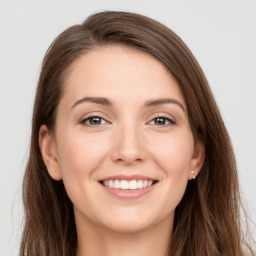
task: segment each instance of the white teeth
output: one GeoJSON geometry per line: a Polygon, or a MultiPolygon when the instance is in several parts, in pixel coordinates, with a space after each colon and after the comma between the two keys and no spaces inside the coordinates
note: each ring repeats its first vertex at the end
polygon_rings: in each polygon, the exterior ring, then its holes
{"type": "Polygon", "coordinates": [[[143,182],[144,181],[141,180],[137,181],[137,188],[143,188],[143,182]]]}
{"type": "Polygon", "coordinates": [[[112,188],[114,187],[114,182],[111,180],[109,180],[109,187],[112,188]]]}
{"type": "Polygon", "coordinates": [[[123,189],[128,189],[129,188],[129,184],[127,180],[121,180],[120,183],[120,188],[123,189]]]}
{"type": "Polygon", "coordinates": [[[109,181],[103,181],[103,183],[106,187],[107,186],[109,185],[109,181]]]}
{"type": "Polygon", "coordinates": [[[135,180],[131,180],[133,181],[129,181],[129,189],[137,189],[137,181],[135,180]]]}
{"type": "Polygon", "coordinates": [[[128,189],[132,190],[144,188],[152,185],[153,183],[153,181],[151,179],[150,181],[146,180],[133,180],[129,181],[125,180],[109,180],[107,181],[103,181],[103,184],[108,187],[118,189],[128,189]]]}
{"type": "Polygon", "coordinates": [[[118,189],[119,187],[120,189],[120,184],[119,180],[114,180],[114,188],[118,189]]]}

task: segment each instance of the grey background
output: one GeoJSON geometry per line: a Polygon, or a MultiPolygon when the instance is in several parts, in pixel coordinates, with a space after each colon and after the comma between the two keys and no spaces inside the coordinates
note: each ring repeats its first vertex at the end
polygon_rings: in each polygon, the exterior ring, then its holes
{"type": "Polygon", "coordinates": [[[185,41],[200,63],[208,79],[231,137],[237,158],[240,179],[243,195],[247,202],[247,207],[252,219],[256,220],[256,190],[255,186],[256,174],[256,99],[256,2],[252,0],[224,0],[220,1],[200,0],[184,0],[164,1],[136,0],[124,1],[117,0],[69,1],[64,0],[44,1],[0,0],[0,256],[17,255],[21,236],[23,212],[21,201],[21,184],[28,153],[31,116],[35,90],[42,59],[48,47],[55,37],[66,28],[74,24],[82,22],[89,14],[102,10],[124,10],[137,12],[149,16],[158,20],[171,28],[185,41]]]}

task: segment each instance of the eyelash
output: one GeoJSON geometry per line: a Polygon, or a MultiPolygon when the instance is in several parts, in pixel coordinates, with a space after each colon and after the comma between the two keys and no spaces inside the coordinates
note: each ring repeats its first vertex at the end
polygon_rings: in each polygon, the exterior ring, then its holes
{"type": "Polygon", "coordinates": [[[108,122],[103,118],[97,115],[90,115],[92,116],[87,116],[87,117],[82,119],[80,122],[82,125],[91,126],[97,126],[102,125],[102,123],[98,124],[86,123],[92,121],[94,121],[92,120],[97,118],[102,121],[102,120],[106,123],[108,122]]]}
{"type": "MultiPolygon", "coordinates": [[[[157,125],[157,126],[161,126],[174,125],[176,124],[176,121],[175,120],[165,116],[158,116],[154,118],[148,123],[150,123],[156,121],[158,119],[162,119],[164,122],[164,124],[157,125]],[[170,124],[166,124],[166,120],[167,122],[170,124]]],[[[156,125],[155,123],[154,125],[156,125]]]]}
{"type": "MultiPolygon", "coordinates": [[[[92,115],[82,119],[80,122],[80,124],[87,126],[96,126],[103,125],[103,124],[108,123],[103,117],[96,115],[92,115]],[[100,124],[97,123],[95,124],[90,123],[93,119],[97,119],[100,120],[100,124]],[[102,121],[104,121],[104,123],[102,124],[102,121]],[[90,122],[88,123],[86,122],[90,122]]],[[[175,120],[165,116],[158,116],[149,121],[148,124],[159,126],[175,125],[176,123],[176,121],[175,120]],[[154,123],[155,124],[151,124],[151,122],[155,122],[157,119],[161,119],[164,123],[165,124],[160,124],[158,125],[154,123]],[[168,122],[168,124],[165,123],[168,122]]]]}

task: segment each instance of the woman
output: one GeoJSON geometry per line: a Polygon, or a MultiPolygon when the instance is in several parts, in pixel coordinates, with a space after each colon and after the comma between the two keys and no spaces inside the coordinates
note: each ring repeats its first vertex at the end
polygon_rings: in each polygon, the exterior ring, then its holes
{"type": "Polygon", "coordinates": [[[144,16],[122,12],[102,12],[91,16],[83,24],[74,26],[63,32],[52,44],[45,57],[39,81],[34,107],[30,155],[24,179],[23,193],[26,216],[20,255],[129,255],[232,255],[245,255],[239,214],[240,201],[237,174],[234,156],[229,137],[201,68],[187,47],[176,34],[161,24],[144,16]]]}

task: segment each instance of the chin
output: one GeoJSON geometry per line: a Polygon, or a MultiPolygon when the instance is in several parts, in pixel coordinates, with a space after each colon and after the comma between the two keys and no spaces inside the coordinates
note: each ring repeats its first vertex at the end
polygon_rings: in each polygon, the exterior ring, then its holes
{"type": "Polygon", "coordinates": [[[142,219],[142,218],[136,220],[128,219],[124,221],[120,220],[121,221],[117,220],[113,223],[114,222],[103,223],[103,224],[108,230],[112,230],[113,232],[122,233],[138,233],[143,231],[150,227],[153,224],[144,220],[143,222],[142,219]]]}
{"type": "Polygon", "coordinates": [[[143,209],[138,210],[132,209],[126,210],[128,209],[124,209],[121,211],[113,212],[113,211],[107,215],[105,215],[103,220],[101,222],[102,226],[103,226],[109,230],[111,230],[115,232],[126,233],[137,233],[145,230],[148,229],[156,224],[156,223],[161,221],[161,218],[157,217],[151,209],[151,211],[141,210],[143,209]]]}

